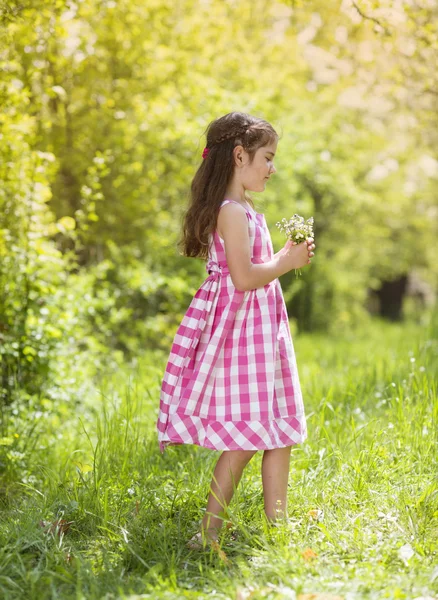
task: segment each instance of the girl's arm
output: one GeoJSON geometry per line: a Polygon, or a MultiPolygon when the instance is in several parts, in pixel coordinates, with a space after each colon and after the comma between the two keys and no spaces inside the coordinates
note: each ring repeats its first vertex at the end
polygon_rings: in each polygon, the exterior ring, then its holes
{"type": "Polygon", "coordinates": [[[273,255],[273,259],[277,259],[280,256],[286,251],[284,247],[279,250],[281,251],[279,251],[273,255]]]}
{"type": "Polygon", "coordinates": [[[252,263],[247,217],[244,208],[234,203],[229,203],[220,209],[218,217],[218,223],[224,239],[226,257],[233,285],[240,291],[246,291],[262,287],[294,268],[298,268],[302,265],[295,264],[298,259],[290,255],[288,251],[289,243],[269,261],[259,264],[252,263]]]}

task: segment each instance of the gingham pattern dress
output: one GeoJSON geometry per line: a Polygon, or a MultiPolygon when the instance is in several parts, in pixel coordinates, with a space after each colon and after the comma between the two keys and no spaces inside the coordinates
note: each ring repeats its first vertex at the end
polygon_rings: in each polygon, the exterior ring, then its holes
{"type": "MultiPolygon", "coordinates": [[[[260,450],[284,447],[303,442],[308,437],[299,377],[286,308],[279,279],[274,280],[262,287],[246,291],[239,291],[234,287],[227,265],[223,239],[216,232],[210,236],[209,259],[205,266],[208,275],[194,296],[175,335],[162,382],[157,427],[160,453],[169,445],[194,444],[216,450],[260,450]]],[[[253,263],[261,263],[271,260],[274,254],[270,234],[263,214],[257,213],[249,206],[245,208],[247,216],[253,263]]],[[[225,200],[221,206],[233,200],[225,200]]]]}

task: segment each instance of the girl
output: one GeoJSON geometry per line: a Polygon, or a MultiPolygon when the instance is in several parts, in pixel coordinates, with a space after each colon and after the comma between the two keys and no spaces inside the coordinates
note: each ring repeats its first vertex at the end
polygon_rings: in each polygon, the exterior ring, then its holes
{"type": "Polygon", "coordinates": [[[197,291],[174,337],[162,384],[157,425],[159,446],[162,453],[168,445],[195,444],[222,452],[215,467],[205,514],[200,529],[186,545],[195,548],[217,540],[225,513],[245,467],[257,450],[263,450],[262,475],[265,514],[270,522],[287,516],[287,489],[291,446],[307,439],[307,429],[297,367],[284,299],[278,276],[310,263],[315,246],[312,237],[298,245],[289,241],[275,255],[264,215],[256,212],[247,191],[262,192],[268,179],[276,170],[273,163],[279,137],[269,122],[244,113],[232,112],[210,123],[207,129],[207,144],[203,153],[203,160],[191,184],[191,203],[185,214],[182,242],[184,256],[207,259],[206,269],[208,276],[197,291]]]}

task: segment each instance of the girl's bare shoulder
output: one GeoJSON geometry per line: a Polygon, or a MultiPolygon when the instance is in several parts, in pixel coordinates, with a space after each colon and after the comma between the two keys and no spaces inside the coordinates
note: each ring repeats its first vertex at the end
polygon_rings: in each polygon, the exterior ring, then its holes
{"type": "Polygon", "coordinates": [[[247,214],[245,207],[241,204],[235,201],[231,201],[225,202],[220,206],[219,211],[217,218],[217,231],[219,236],[223,239],[222,231],[226,228],[228,223],[232,220],[236,218],[242,218],[242,216],[247,214]]]}

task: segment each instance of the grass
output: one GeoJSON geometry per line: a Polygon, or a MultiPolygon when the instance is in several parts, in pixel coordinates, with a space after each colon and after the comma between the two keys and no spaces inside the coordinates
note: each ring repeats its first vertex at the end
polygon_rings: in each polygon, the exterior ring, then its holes
{"type": "Polygon", "coordinates": [[[257,453],[248,465],[228,511],[220,545],[205,552],[187,551],[184,542],[194,533],[204,511],[212,472],[219,453],[195,446],[170,447],[160,456],[155,429],[159,389],[166,356],[149,354],[138,365],[100,380],[97,392],[75,407],[63,402],[38,415],[11,416],[3,443],[7,460],[1,498],[0,543],[0,598],[111,599],[115,598],[273,600],[287,599],[438,598],[438,469],[437,458],[438,404],[437,400],[438,328],[435,318],[423,323],[391,324],[378,320],[370,327],[338,339],[314,335],[297,335],[294,340],[310,434],[305,443],[292,449],[289,483],[289,523],[270,529],[264,519],[260,469],[262,452],[257,453]]]}

